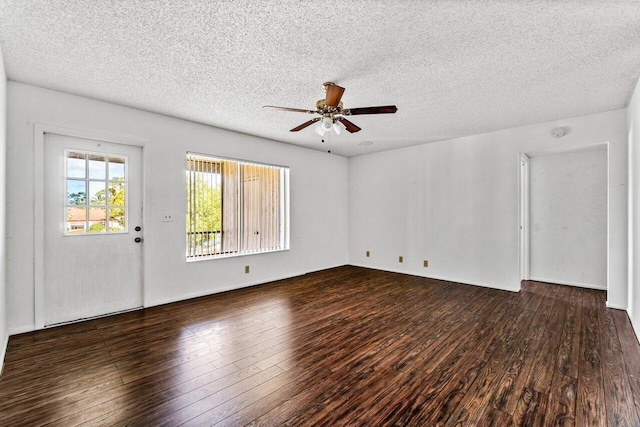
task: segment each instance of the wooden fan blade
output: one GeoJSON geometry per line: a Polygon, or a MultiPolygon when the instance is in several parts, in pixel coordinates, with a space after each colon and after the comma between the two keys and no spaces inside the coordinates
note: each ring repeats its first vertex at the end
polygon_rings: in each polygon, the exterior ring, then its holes
{"type": "Polygon", "coordinates": [[[308,121],[290,130],[290,132],[296,132],[301,130],[320,120],[320,118],[315,118],[313,119],[308,121]]]}
{"type": "Polygon", "coordinates": [[[269,108],[284,111],[299,112],[313,114],[317,112],[313,110],[300,109],[296,108],[294,108],[284,107],[265,105],[267,106],[263,106],[263,108],[269,108]]]}
{"type": "Polygon", "coordinates": [[[360,131],[362,129],[356,125],[343,117],[340,117],[336,119],[339,120],[345,127],[348,132],[353,133],[360,131]]]}
{"type": "Polygon", "coordinates": [[[337,107],[345,90],[345,88],[335,85],[327,85],[326,88],[325,105],[332,107],[337,107]]]}
{"type": "Polygon", "coordinates": [[[394,105],[390,105],[386,106],[366,107],[360,108],[356,108],[344,110],[344,114],[349,115],[353,115],[376,114],[385,114],[394,113],[397,111],[397,107],[394,105]]]}

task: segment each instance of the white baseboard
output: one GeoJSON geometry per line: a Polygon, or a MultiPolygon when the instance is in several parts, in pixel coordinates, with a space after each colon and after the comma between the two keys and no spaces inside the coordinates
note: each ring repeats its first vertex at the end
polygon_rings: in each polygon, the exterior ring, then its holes
{"type": "Polygon", "coordinates": [[[455,278],[445,277],[441,277],[430,275],[424,275],[413,272],[404,271],[396,269],[388,268],[383,268],[366,265],[362,264],[357,264],[352,263],[348,264],[353,266],[371,269],[391,272],[427,278],[437,280],[459,283],[465,285],[477,286],[513,292],[519,292],[521,289],[520,283],[518,282],[517,286],[512,287],[504,286],[498,286],[493,284],[489,284],[478,282],[461,281],[455,278]]]}
{"type": "Polygon", "coordinates": [[[242,283],[204,291],[174,297],[155,300],[149,303],[146,307],[150,307],[167,304],[210,295],[256,286],[272,282],[291,278],[315,272],[343,266],[347,264],[339,264],[320,268],[315,270],[291,273],[282,275],[265,278],[254,281],[242,283]]]}
{"type": "Polygon", "coordinates": [[[606,287],[599,286],[595,285],[564,281],[553,279],[535,277],[531,276],[528,280],[548,283],[552,284],[556,284],[570,286],[599,290],[607,290],[606,287]]]}
{"type": "Polygon", "coordinates": [[[28,332],[32,332],[36,330],[34,325],[22,325],[24,326],[10,328],[9,331],[9,336],[16,335],[28,332]]]}
{"type": "Polygon", "coordinates": [[[254,281],[236,285],[226,286],[220,288],[187,294],[174,297],[160,299],[152,301],[144,307],[147,308],[187,300],[220,293],[246,288],[284,279],[301,275],[305,273],[303,273],[290,276],[280,276],[269,278],[262,280],[254,281]]]}
{"type": "MultiPolygon", "coordinates": [[[[293,273],[267,278],[245,283],[238,285],[234,285],[216,289],[169,298],[156,300],[140,308],[152,307],[190,299],[229,291],[264,284],[278,280],[282,280],[315,272],[338,267],[344,266],[349,264],[338,264],[330,266],[324,267],[313,270],[293,273]]],[[[9,329],[9,336],[16,335],[28,332],[34,332],[36,329],[34,324],[15,327],[9,329]]],[[[124,310],[128,312],[132,310],[124,310]]]]}
{"type": "Polygon", "coordinates": [[[624,306],[622,305],[611,303],[608,301],[606,301],[606,307],[615,309],[624,310],[626,311],[628,307],[625,304],[624,306]]]}

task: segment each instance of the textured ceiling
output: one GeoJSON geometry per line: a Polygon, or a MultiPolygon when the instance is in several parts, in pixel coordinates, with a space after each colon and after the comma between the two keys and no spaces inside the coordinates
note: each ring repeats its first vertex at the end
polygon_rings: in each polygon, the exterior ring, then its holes
{"type": "Polygon", "coordinates": [[[640,72],[640,1],[504,1],[336,0],[232,1],[0,0],[0,40],[8,76],[11,80],[129,106],[316,149],[327,149],[348,156],[626,107],[640,72]],[[311,127],[293,134],[287,130],[311,118],[304,114],[261,109],[264,104],[310,109],[323,94],[321,83],[329,80],[345,87],[344,108],[396,104],[399,110],[395,115],[358,116],[351,119],[364,130],[353,135],[345,132],[322,143],[311,127]]]}

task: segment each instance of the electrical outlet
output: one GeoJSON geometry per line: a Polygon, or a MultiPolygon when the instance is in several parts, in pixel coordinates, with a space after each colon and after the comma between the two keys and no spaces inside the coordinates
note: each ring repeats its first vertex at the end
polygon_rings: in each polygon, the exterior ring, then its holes
{"type": "Polygon", "coordinates": [[[164,212],[163,215],[163,222],[171,222],[173,221],[172,217],[172,213],[170,212],[164,212]]]}
{"type": "Polygon", "coordinates": [[[366,257],[370,257],[370,251],[366,251],[366,257]]]}
{"type": "Polygon", "coordinates": [[[251,273],[250,272],[250,267],[251,266],[247,265],[245,267],[245,274],[251,273]]]}
{"type": "Polygon", "coordinates": [[[428,267],[428,260],[424,260],[423,262],[423,266],[426,267],[428,267]]]}
{"type": "Polygon", "coordinates": [[[401,263],[403,262],[403,256],[399,256],[398,258],[398,262],[401,263]]]}

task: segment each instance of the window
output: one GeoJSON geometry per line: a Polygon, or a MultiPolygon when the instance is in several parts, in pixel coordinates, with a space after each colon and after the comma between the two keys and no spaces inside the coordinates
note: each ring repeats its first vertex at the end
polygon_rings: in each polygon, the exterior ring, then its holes
{"type": "Polygon", "coordinates": [[[287,201],[288,197],[288,168],[221,158],[192,153],[187,153],[187,172],[186,256],[188,260],[275,251],[288,249],[287,201]]]}
{"type": "Polygon", "coordinates": [[[126,178],[127,162],[126,156],[115,156],[97,153],[82,152],[75,150],[65,150],[66,197],[65,204],[65,235],[83,235],[91,233],[118,233],[127,231],[127,182],[126,178]]]}

